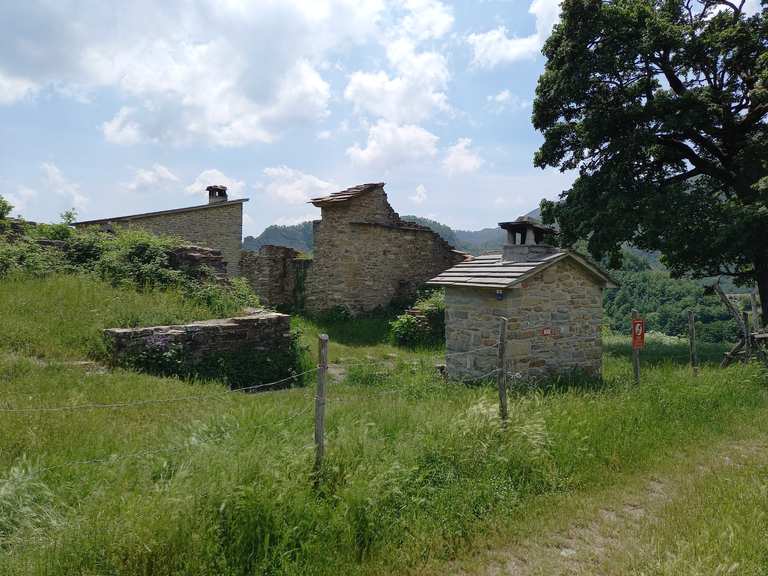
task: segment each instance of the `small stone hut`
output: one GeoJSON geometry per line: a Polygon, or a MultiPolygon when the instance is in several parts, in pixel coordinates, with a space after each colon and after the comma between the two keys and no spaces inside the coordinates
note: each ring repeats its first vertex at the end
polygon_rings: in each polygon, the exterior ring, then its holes
{"type": "Polygon", "coordinates": [[[239,276],[239,265],[242,240],[243,214],[243,205],[248,198],[229,200],[226,186],[214,185],[206,188],[209,196],[207,204],[182,208],[93,220],[76,222],[74,226],[80,228],[96,226],[108,231],[117,226],[131,228],[141,228],[151,233],[177,236],[193,244],[219,251],[225,260],[228,277],[239,276]]]}
{"type": "Polygon", "coordinates": [[[602,342],[601,337],[603,289],[616,286],[610,277],[596,265],[575,252],[560,250],[545,243],[546,236],[554,231],[533,220],[523,217],[516,221],[499,224],[508,234],[502,254],[484,255],[457,265],[430,280],[429,285],[445,287],[446,297],[446,369],[449,377],[464,380],[478,379],[492,373],[497,363],[497,349],[492,348],[498,341],[500,316],[508,319],[505,355],[505,369],[526,379],[533,379],[576,371],[599,376],[602,368],[602,342]]]}

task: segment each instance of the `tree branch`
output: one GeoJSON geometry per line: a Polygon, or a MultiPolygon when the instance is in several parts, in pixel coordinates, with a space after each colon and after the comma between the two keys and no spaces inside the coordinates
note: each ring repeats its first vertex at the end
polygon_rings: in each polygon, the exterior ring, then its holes
{"type": "Polygon", "coordinates": [[[679,153],[681,157],[687,160],[704,174],[709,175],[716,179],[729,184],[733,182],[733,177],[731,173],[696,153],[693,149],[684,142],[680,141],[669,135],[661,135],[658,137],[659,143],[675,150],[679,153]]]}

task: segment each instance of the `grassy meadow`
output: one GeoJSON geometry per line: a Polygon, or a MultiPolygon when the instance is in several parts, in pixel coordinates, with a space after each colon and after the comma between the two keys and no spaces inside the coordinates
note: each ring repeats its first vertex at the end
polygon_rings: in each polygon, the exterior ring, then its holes
{"type": "MultiPolygon", "coordinates": [[[[768,412],[765,372],[756,365],[716,368],[718,350],[707,350],[700,376],[693,378],[687,365],[687,343],[673,339],[651,340],[640,386],[632,385],[628,341],[612,337],[606,341],[603,381],[563,380],[511,396],[509,425],[500,427],[494,386],[467,386],[441,380],[433,368],[441,349],[405,351],[385,343],[386,321],[375,319],[318,323],[298,317],[294,321],[312,355],[319,332],[330,333],[332,371],[326,417],[326,465],[315,486],[312,476],[313,391],[310,387],[260,394],[232,394],[217,382],[190,382],[75,364],[72,360],[101,358],[99,330],[107,326],[169,323],[207,316],[176,293],[139,293],[115,289],[97,280],[57,275],[43,279],[0,281],[0,574],[240,575],[443,574],[455,559],[471,554],[486,538],[498,540],[536,524],[539,506],[556,498],[575,499],[619,486],[676,458],[682,450],[694,450],[761,424],[768,412]]],[[[666,531],[699,534],[708,509],[703,509],[688,521],[672,509],[666,531]]],[[[641,570],[640,559],[628,556],[622,565],[641,570]]],[[[754,563],[767,565],[751,547],[754,563]]],[[[751,487],[750,476],[738,480],[751,487]]]]}

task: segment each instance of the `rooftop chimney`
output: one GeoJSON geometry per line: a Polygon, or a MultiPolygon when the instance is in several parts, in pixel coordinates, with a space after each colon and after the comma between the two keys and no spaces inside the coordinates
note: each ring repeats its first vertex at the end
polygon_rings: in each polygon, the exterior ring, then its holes
{"type": "Polygon", "coordinates": [[[227,190],[226,186],[220,185],[212,185],[205,188],[208,192],[209,196],[209,204],[223,202],[227,202],[227,190]]]}
{"type": "Polygon", "coordinates": [[[549,245],[544,242],[546,236],[555,232],[554,229],[543,226],[536,220],[526,217],[520,217],[516,221],[499,223],[499,226],[507,231],[507,241],[503,248],[503,262],[513,262],[536,261],[558,251],[556,247],[549,245]]]}

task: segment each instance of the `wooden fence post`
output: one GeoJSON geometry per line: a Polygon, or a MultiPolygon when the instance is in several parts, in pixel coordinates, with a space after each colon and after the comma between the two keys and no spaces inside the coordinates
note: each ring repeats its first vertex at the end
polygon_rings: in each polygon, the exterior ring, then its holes
{"type": "Polygon", "coordinates": [[[750,294],[751,307],[753,316],[753,320],[755,331],[760,332],[763,328],[763,321],[762,317],[761,310],[758,305],[757,294],[756,289],[753,289],[750,294]]]}
{"type": "Polygon", "coordinates": [[[317,386],[315,400],[315,424],[314,437],[316,450],[314,472],[315,470],[315,481],[319,482],[319,474],[322,468],[324,456],[324,427],[325,405],[326,396],[325,391],[326,378],[328,359],[328,342],[329,338],[325,333],[319,336],[317,386]]]}
{"type": "Polygon", "coordinates": [[[499,411],[502,424],[506,424],[508,417],[508,405],[506,383],[505,358],[507,326],[508,318],[500,317],[497,357],[497,382],[499,398],[499,411]]]}
{"type": "Polygon", "coordinates": [[[752,343],[750,322],[749,315],[748,311],[742,311],[742,323],[744,328],[745,354],[745,362],[749,362],[751,356],[752,350],[752,343]]]}
{"type": "MultiPolygon", "coordinates": [[[[639,385],[640,383],[640,349],[633,346],[632,353],[633,365],[634,379],[636,384],[639,385]]],[[[632,319],[635,320],[639,319],[640,316],[638,310],[634,309],[632,311],[632,319]]]]}
{"type": "Polygon", "coordinates": [[[698,361],[696,343],[695,320],[695,314],[693,310],[689,310],[688,315],[689,352],[690,358],[690,362],[694,376],[698,375],[698,361]]]}

